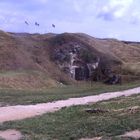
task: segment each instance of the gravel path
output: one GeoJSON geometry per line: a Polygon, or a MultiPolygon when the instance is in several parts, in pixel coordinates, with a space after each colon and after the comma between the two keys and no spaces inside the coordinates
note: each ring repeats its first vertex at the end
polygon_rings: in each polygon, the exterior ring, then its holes
{"type": "Polygon", "coordinates": [[[0,107],[0,123],[2,123],[8,121],[20,120],[33,117],[39,115],[41,115],[48,112],[53,112],[58,110],[64,107],[69,107],[75,105],[83,105],[91,103],[95,103],[101,101],[107,100],[122,96],[128,96],[136,94],[140,94],[140,87],[136,87],[138,88],[135,88],[127,90],[116,92],[103,93],[98,95],[84,97],[76,98],[71,98],[66,100],[62,100],[54,102],[44,103],[33,105],[18,105],[14,106],[0,107]]]}
{"type": "Polygon", "coordinates": [[[22,138],[22,134],[18,131],[16,130],[12,130],[11,129],[4,131],[0,131],[0,138],[4,139],[5,140],[18,140],[22,138]]]}

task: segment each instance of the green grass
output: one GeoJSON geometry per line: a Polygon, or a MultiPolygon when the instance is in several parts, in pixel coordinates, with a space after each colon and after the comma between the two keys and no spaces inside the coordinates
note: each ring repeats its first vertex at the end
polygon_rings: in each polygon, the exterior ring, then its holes
{"type": "MultiPolygon", "coordinates": [[[[93,105],[79,106],[72,107],[68,108],[64,108],[61,110],[54,113],[49,113],[42,116],[39,116],[35,118],[12,122],[7,122],[5,123],[0,125],[0,130],[12,129],[16,129],[20,131],[25,135],[24,140],[55,140],[53,139],[62,140],[77,140],[81,138],[91,138],[95,137],[102,136],[102,140],[107,140],[110,138],[113,140],[119,140],[124,138],[121,138],[115,137],[123,134],[127,131],[135,130],[136,129],[140,129],[140,108],[131,114],[128,109],[130,107],[136,106],[140,106],[140,95],[134,95],[136,96],[126,97],[122,97],[108,101],[102,102],[97,103],[93,105]],[[99,108],[105,110],[109,110],[109,112],[103,113],[87,113],[85,110],[89,108],[99,108]],[[118,110],[121,109],[123,110],[118,110]]],[[[125,138],[123,139],[126,140],[131,140],[133,139],[125,138]]]]}
{"type": "Polygon", "coordinates": [[[94,95],[99,94],[104,92],[115,91],[120,90],[127,89],[135,87],[140,86],[140,83],[138,82],[136,83],[131,83],[120,85],[107,85],[99,83],[95,83],[91,85],[84,84],[82,85],[68,86],[60,88],[55,88],[43,90],[24,90],[0,89],[0,105],[3,106],[7,105],[26,104],[34,104],[38,103],[51,102],[57,100],[66,99],[74,97],[81,97],[90,95],[94,95]]]}

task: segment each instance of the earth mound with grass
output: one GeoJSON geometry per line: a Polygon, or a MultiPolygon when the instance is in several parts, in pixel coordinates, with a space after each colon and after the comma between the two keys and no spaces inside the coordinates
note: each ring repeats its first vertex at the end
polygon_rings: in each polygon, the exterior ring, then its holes
{"type": "Polygon", "coordinates": [[[46,88],[50,87],[63,86],[67,84],[74,84],[78,82],[85,81],[99,81],[103,82],[108,79],[109,75],[117,75],[121,76],[124,81],[135,80],[140,79],[139,67],[140,57],[140,42],[134,42],[120,41],[113,39],[98,39],[82,33],[72,33],[54,34],[50,33],[46,34],[39,34],[17,33],[8,33],[0,30],[0,87],[11,88],[46,88]]]}

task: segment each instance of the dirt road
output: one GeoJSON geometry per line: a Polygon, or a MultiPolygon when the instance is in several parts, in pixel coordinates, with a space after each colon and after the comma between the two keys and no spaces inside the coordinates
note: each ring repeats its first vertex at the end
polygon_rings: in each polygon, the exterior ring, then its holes
{"type": "Polygon", "coordinates": [[[140,94],[140,87],[136,87],[138,88],[135,88],[127,90],[116,92],[103,93],[99,95],[90,96],[77,98],[71,98],[66,100],[62,100],[54,102],[44,103],[33,105],[18,105],[14,106],[0,107],[0,123],[2,123],[8,121],[20,120],[33,117],[39,115],[41,115],[48,112],[53,112],[58,110],[64,107],[69,107],[75,105],[83,105],[91,103],[95,103],[101,101],[107,100],[122,96],[128,96],[136,94],[140,94]]]}

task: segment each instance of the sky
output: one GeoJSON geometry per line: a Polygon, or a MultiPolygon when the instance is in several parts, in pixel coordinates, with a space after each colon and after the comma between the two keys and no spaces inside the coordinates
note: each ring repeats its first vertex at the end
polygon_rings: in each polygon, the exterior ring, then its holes
{"type": "Polygon", "coordinates": [[[75,33],[79,32],[88,34],[95,37],[102,38],[115,38],[121,40],[136,41],[140,41],[140,0],[0,0],[0,30],[11,32],[17,32],[40,33],[50,33],[48,32],[56,33],[71,32],[75,33]],[[36,21],[40,25],[38,26],[34,25],[36,21]],[[55,28],[51,26],[54,24],[55,28]],[[24,22],[27,21],[28,25],[24,22]]]}

